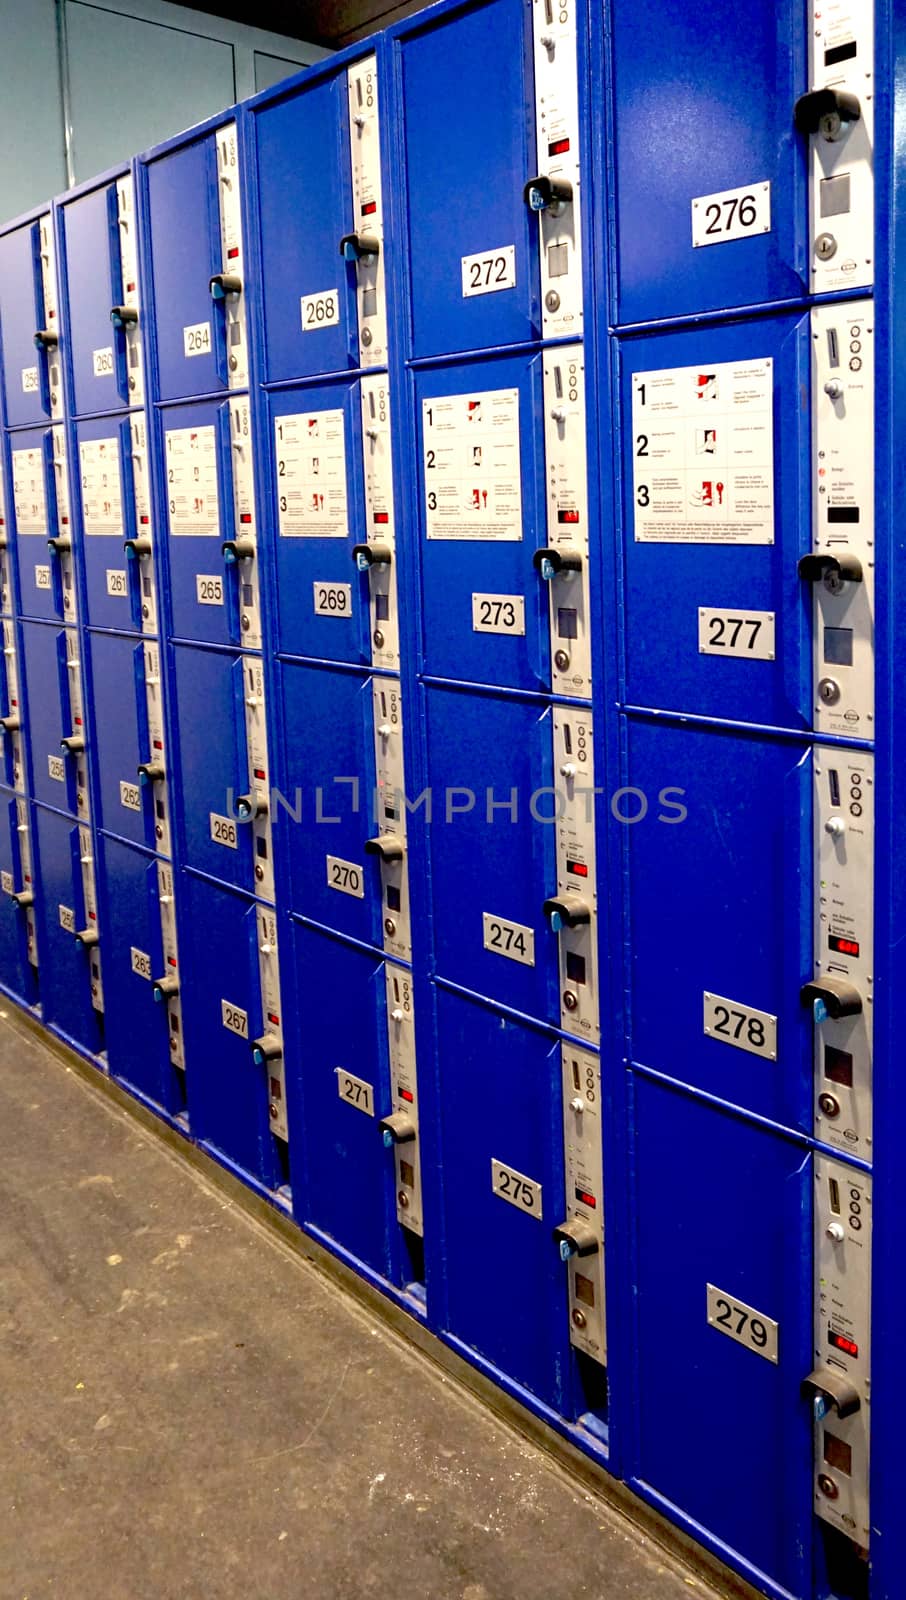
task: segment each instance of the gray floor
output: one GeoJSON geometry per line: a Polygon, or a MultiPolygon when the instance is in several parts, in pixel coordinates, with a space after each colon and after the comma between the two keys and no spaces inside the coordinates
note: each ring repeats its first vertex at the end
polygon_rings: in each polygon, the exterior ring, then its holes
{"type": "Polygon", "coordinates": [[[573,1600],[582,1596],[685,1600],[708,1589],[477,1403],[184,1163],[130,1117],[106,1102],[0,1009],[0,1592],[4,1600],[34,1600],[49,1593],[71,1600],[240,1600],[340,1600],[390,1596],[397,1600],[573,1600]]]}

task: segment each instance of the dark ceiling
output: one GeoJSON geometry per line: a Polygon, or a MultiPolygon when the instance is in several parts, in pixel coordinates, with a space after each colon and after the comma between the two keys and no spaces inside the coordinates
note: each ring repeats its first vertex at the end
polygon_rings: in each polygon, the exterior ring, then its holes
{"type": "Polygon", "coordinates": [[[282,0],[253,0],[186,0],[195,10],[307,41],[338,48],[385,26],[391,21],[420,9],[429,0],[282,0]]]}

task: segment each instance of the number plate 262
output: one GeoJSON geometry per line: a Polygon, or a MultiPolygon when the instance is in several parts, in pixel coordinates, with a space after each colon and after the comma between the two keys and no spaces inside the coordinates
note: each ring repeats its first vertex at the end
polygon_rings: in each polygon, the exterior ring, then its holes
{"type": "Polygon", "coordinates": [[[771,1060],[777,1060],[777,1017],[707,991],[704,994],[704,1033],[710,1038],[771,1060]]]}

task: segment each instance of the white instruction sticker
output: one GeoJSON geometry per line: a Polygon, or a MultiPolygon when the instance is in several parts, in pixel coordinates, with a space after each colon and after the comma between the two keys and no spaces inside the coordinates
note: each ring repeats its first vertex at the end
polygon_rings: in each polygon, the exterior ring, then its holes
{"type": "Polygon", "coordinates": [[[337,410],[284,415],[275,419],[275,455],[277,471],[278,519],[280,535],[347,538],[348,530],[344,421],[343,411],[337,410]]]}
{"type": "Polygon", "coordinates": [[[18,534],[47,535],[47,520],[43,455],[40,447],[12,450],[13,499],[18,534]]]}
{"type": "Polygon", "coordinates": [[[311,331],[339,324],[339,295],[337,289],[301,296],[301,323],[303,331],[311,331]]]}
{"type": "Polygon", "coordinates": [[[714,363],[633,374],[632,402],[633,491],[636,541],[744,544],[773,544],[774,538],[773,471],[773,364],[768,358],[743,362],[714,363]]]}
{"type": "Polygon", "coordinates": [[[515,247],[510,245],[497,250],[487,251],[462,257],[461,263],[462,277],[462,295],[467,298],[516,287],[515,247]]]}
{"type": "Polygon", "coordinates": [[[80,463],[84,530],[87,535],[123,535],[122,495],[119,444],[116,436],[84,441],[80,444],[80,463]]]}
{"type": "Polygon", "coordinates": [[[428,399],[422,401],[423,463],[427,538],[432,539],[472,539],[488,541],[517,541],[522,540],[519,429],[519,391],[514,388],[428,399]]]}
{"type": "Polygon", "coordinates": [[[112,376],[114,372],[114,357],[112,347],[106,347],[93,351],[93,372],[96,377],[112,376]]]}
{"type": "Polygon", "coordinates": [[[210,425],[195,429],[171,429],[165,433],[165,442],[169,528],[172,535],[216,536],[219,532],[219,511],[217,479],[215,428],[210,425]]]}
{"type": "Polygon", "coordinates": [[[771,227],[770,182],[761,182],[696,198],[691,202],[692,240],[694,248],[723,243],[769,232],[771,227]]]}

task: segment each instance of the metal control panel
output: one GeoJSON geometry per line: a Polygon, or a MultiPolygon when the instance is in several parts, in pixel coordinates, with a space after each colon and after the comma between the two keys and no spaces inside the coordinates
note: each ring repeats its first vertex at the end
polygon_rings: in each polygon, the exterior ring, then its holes
{"type": "Polygon", "coordinates": [[[37,333],[47,335],[40,343],[46,355],[48,392],[50,415],[54,421],[63,417],[63,395],[62,372],[59,342],[61,336],[52,215],[48,213],[40,218],[38,225],[38,241],[43,309],[43,324],[37,333]]]}
{"type": "Polygon", "coordinates": [[[268,1075],[268,1098],[270,1125],[274,1135],[286,1141],[289,1137],[286,1102],[286,1082],[283,1052],[283,1035],[277,939],[277,920],[274,911],[259,905],[256,909],[259,972],[263,1026],[264,1032],[252,1046],[268,1075]]]}
{"type": "Polygon", "coordinates": [[[345,242],[344,255],[355,262],[358,323],[359,361],[362,368],[373,368],[387,363],[387,329],[383,250],[384,246],[379,113],[376,57],[368,56],[350,68],[347,72],[353,209],[352,231],[345,242]]]}
{"type": "Polygon", "coordinates": [[[553,690],[575,697],[591,697],[591,649],[589,619],[589,544],[584,353],[581,345],[564,345],[544,354],[543,375],[547,522],[548,566],[554,570],[550,580],[551,674],[553,690]]]}
{"type": "Polygon", "coordinates": [[[400,1224],[420,1237],[424,1232],[418,1123],[419,1113],[415,1046],[413,981],[411,971],[388,962],[385,968],[388,1044],[392,1108],[384,1138],[393,1144],[395,1161],[397,1218],[400,1224]]]}
{"type": "Polygon", "coordinates": [[[2,459],[0,459],[0,613],[12,614],[14,607],[14,598],[11,579],[12,571],[9,544],[9,527],[6,510],[6,490],[2,459]]]}
{"type": "Polygon", "coordinates": [[[150,786],[153,799],[155,844],[160,853],[171,854],[170,814],[167,787],[167,765],[160,648],[156,642],[145,641],[143,651],[144,677],[148,744],[147,759],[139,773],[140,780],[150,786]]]}
{"type": "Polygon", "coordinates": [[[266,711],[263,661],[259,658],[247,657],[242,660],[249,791],[249,825],[253,831],[254,849],[254,869],[256,893],[266,900],[273,901],[275,895],[271,832],[269,813],[269,770],[266,724],[266,711]]]}
{"type": "MultiPolygon", "coordinates": [[[[72,630],[66,630],[65,647],[70,720],[69,734],[87,740],[84,706],[84,697],[78,634],[72,630]]],[[[89,821],[90,809],[85,752],[75,752],[75,811],[80,820],[89,821]]]]}
{"type": "Polygon", "coordinates": [[[27,615],[40,605],[35,595],[53,594],[55,607],[59,604],[66,620],[74,620],[76,611],[68,501],[68,485],[65,468],[65,445],[60,428],[50,430],[52,438],[44,437],[44,445],[34,444],[11,449],[13,497],[17,535],[22,542],[34,537],[42,541],[38,547],[30,547],[24,542],[18,544],[22,605],[27,615]],[[54,475],[56,521],[52,526],[48,507],[47,470],[54,475]],[[57,600],[52,562],[56,562],[60,588],[57,600]],[[56,541],[53,551],[48,550],[46,541],[52,538],[56,541]],[[47,462],[46,451],[50,453],[50,468],[47,462]]]}
{"type": "Polygon", "coordinates": [[[574,708],[553,707],[553,741],[557,796],[556,827],[557,885],[556,904],[562,908],[550,919],[559,926],[560,1025],[567,1031],[596,1043],[600,1036],[597,960],[597,887],[595,857],[593,734],[591,716],[574,708]]]}
{"type": "Polygon", "coordinates": [[[389,383],[386,375],[363,377],[361,384],[363,472],[365,507],[366,540],[373,557],[368,567],[371,652],[372,665],[399,670],[399,633],[396,568],[395,526],[390,435],[389,383]]]}
{"type": "Polygon", "coordinates": [[[174,991],[164,995],[168,1019],[170,1059],[174,1067],[185,1070],[185,1053],[179,980],[179,969],[174,892],[174,872],[169,862],[158,860],[157,865],[157,881],[163,963],[162,977],[176,981],[174,991]]]}
{"type": "Polygon", "coordinates": [[[815,1420],[814,1502],[817,1515],[840,1530],[864,1550],[869,1546],[870,1335],[871,1263],[871,1180],[864,1172],[820,1155],[815,1162],[815,1367],[805,1387],[812,1397],[815,1420]]]}
{"type": "Polygon", "coordinates": [[[796,121],[810,141],[810,202],[811,290],[822,293],[869,285],[873,282],[874,185],[873,173],[874,21],[872,0],[831,0],[831,4],[810,6],[810,91],[796,106],[796,121]]]}
{"type": "Polygon", "coordinates": [[[157,601],[154,559],[154,539],[146,422],[143,415],[132,415],[130,419],[132,484],[135,540],[134,561],[138,576],[142,630],[146,634],[157,634],[157,601]]]}
{"type": "Polygon", "coordinates": [[[28,802],[22,798],[16,798],[16,825],[20,878],[20,891],[26,895],[32,895],[32,900],[23,907],[26,923],[26,942],[27,958],[31,966],[37,970],[39,963],[39,953],[33,897],[34,884],[28,802]]]}
{"type": "Polygon", "coordinates": [[[15,623],[5,619],[2,624],[2,643],[6,689],[6,704],[3,710],[4,715],[3,738],[11,758],[13,787],[20,793],[24,794],[26,788],[23,740],[21,724],[22,718],[22,707],[15,623]]]}
{"type": "Polygon", "coordinates": [[[131,174],[117,180],[116,189],[117,223],[119,247],[122,305],[136,313],[136,319],[123,322],[128,395],[130,405],[141,405],[144,400],[144,373],[139,291],[137,223],[134,200],[134,186],[131,174]]]}
{"type": "Polygon", "coordinates": [[[872,738],[874,710],[874,600],[875,578],[874,504],[874,338],[871,300],[852,300],[811,310],[813,397],[813,556],[803,564],[814,585],[815,721],[819,731],[853,737],[872,738]]]}
{"type": "Polygon", "coordinates": [[[251,432],[250,403],[247,396],[230,398],[230,415],[231,473],[233,509],[235,560],[239,589],[239,620],[242,644],[250,648],[261,648],[260,600],[254,484],[254,471],[251,432]]]}
{"type": "Polygon", "coordinates": [[[56,504],[56,528],[52,530],[56,537],[57,542],[54,548],[54,557],[59,564],[63,616],[66,621],[77,620],[77,595],[75,586],[72,544],[72,527],[66,437],[63,427],[51,428],[52,452],[52,463],[56,504]]]}
{"type": "Polygon", "coordinates": [[[572,1346],[604,1365],[607,1351],[604,1264],[604,1225],[601,1064],[597,1054],[564,1044],[561,1051],[566,1217],[564,1227],[558,1231],[562,1255],[568,1266],[570,1333],[572,1346]]]}
{"type": "Polygon", "coordinates": [[[849,749],[822,748],[815,756],[814,775],[817,902],[815,910],[815,980],[819,992],[822,978],[845,987],[825,1002],[815,995],[815,1131],[823,1141],[867,1161],[872,1157],[872,1055],[874,875],[874,757],[849,749]]]}
{"type": "Polygon", "coordinates": [[[221,256],[227,373],[229,389],[241,389],[248,385],[247,327],[244,288],[244,252],[242,232],[242,205],[238,157],[238,140],[236,124],[230,123],[217,130],[216,139],[221,256]]]}
{"type": "Polygon", "coordinates": [[[576,18],[574,0],[533,0],[533,34],[538,184],[528,189],[529,205],[539,210],[542,322],[543,335],[548,338],[582,335],[583,317],[580,208],[580,156],[576,18]]]}
{"type": "MultiPolygon", "coordinates": [[[[79,859],[85,920],[84,927],[87,932],[96,934],[99,930],[99,922],[95,878],[93,846],[90,827],[80,826],[78,831],[79,843],[79,859]]],[[[97,1012],[104,1012],[104,1002],[99,945],[92,943],[89,949],[90,983],[92,1006],[97,1012]]]]}
{"type": "Polygon", "coordinates": [[[373,682],[375,773],[375,812],[379,838],[371,842],[379,858],[381,886],[383,946],[386,954],[407,959],[411,956],[411,939],[406,832],[402,707],[399,679],[379,676],[373,682]]]}

